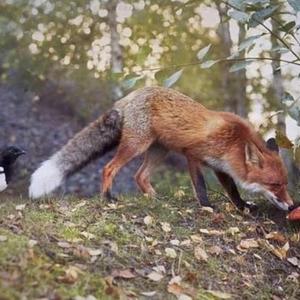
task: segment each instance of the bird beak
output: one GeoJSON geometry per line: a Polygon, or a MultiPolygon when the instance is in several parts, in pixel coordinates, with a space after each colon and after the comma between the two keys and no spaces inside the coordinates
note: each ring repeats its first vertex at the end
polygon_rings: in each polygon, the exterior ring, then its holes
{"type": "Polygon", "coordinates": [[[24,150],[20,150],[19,155],[25,155],[26,153],[26,151],[24,150]]]}

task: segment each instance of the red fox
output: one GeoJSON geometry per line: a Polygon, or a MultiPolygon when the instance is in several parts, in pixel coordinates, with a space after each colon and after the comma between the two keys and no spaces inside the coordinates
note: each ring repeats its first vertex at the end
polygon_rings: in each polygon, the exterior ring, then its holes
{"type": "Polygon", "coordinates": [[[195,194],[201,205],[210,206],[201,169],[205,166],[212,168],[231,200],[238,208],[243,209],[247,204],[241,198],[235,183],[252,192],[261,192],[266,198],[280,209],[287,210],[293,208],[293,202],[287,191],[287,172],[278,154],[278,148],[273,138],[265,143],[248,122],[231,113],[209,110],[199,103],[184,95],[174,90],[160,87],[147,87],[135,91],[116,102],[111,110],[92,123],[76,135],[59,151],[46,161],[33,173],[29,190],[30,198],[37,198],[47,195],[59,186],[65,178],[75,172],[90,161],[116,146],[118,147],[114,158],[103,168],[102,195],[107,198],[111,197],[111,188],[113,180],[120,168],[139,155],[145,153],[145,159],[135,176],[136,181],[142,192],[152,197],[156,194],[150,182],[150,176],[156,166],[160,164],[170,149],[184,155],[187,160],[195,194]]]}

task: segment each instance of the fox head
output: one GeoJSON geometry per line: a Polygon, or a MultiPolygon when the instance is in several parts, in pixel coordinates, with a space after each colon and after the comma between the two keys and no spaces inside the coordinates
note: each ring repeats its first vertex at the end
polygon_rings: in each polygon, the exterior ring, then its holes
{"type": "Polygon", "coordinates": [[[268,149],[259,150],[257,146],[250,142],[245,144],[245,160],[247,171],[247,176],[246,183],[243,184],[247,189],[253,192],[261,192],[268,200],[279,208],[287,211],[293,207],[293,201],[289,195],[287,189],[288,182],[286,169],[279,155],[279,149],[274,138],[267,140],[266,147],[268,149]]]}

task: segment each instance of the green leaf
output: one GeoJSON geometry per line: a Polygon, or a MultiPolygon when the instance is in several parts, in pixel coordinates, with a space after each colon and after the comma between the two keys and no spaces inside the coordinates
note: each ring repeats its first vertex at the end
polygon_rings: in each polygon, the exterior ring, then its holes
{"type": "Polygon", "coordinates": [[[281,102],[284,104],[288,104],[288,102],[294,102],[295,100],[293,96],[289,93],[288,92],[284,92],[283,97],[282,95],[281,102]]]}
{"type": "Polygon", "coordinates": [[[288,0],[288,2],[293,9],[294,9],[296,13],[300,11],[300,1],[298,0],[288,0]]]}
{"type": "Polygon", "coordinates": [[[126,77],[129,79],[126,79],[121,82],[121,86],[122,86],[124,90],[126,90],[130,89],[134,87],[138,80],[142,79],[143,77],[142,75],[138,76],[130,77],[133,75],[130,75],[126,77]]]}
{"type": "Polygon", "coordinates": [[[202,60],[206,55],[210,49],[211,48],[211,44],[209,44],[209,45],[201,49],[197,54],[197,58],[200,60],[202,60]]]}
{"type": "Polygon", "coordinates": [[[258,11],[253,14],[250,19],[249,26],[251,27],[255,27],[261,23],[265,20],[272,16],[278,8],[279,6],[277,5],[275,6],[270,6],[264,9],[258,11]]]}
{"type": "Polygon", "coordinates": [[[124,75],[124,73],[120,72],[112,72],[111,75],[111,79],[115,81],[117,81],[121,79],[124,75]]]}
{"type": "Polygon", "coordinates": [[[203,69],[205,69],[209,68],[215,64],[219,62],[219,60],[209,60],[204,62],[199,66],[203,69]]]}
{"type": "Polygon", "coordinates": [[[288,109],[288,112],[289,116],[295,120],[296,122],[297,120],[297,125],[300,126],[300,100],[297,100],[299,101],[295,101],[288,109]]]}
{"type": "Polygon", "coordinates": [[[176,83],[178,81],[181,76],[183,72],[183,69],[182,69],[178,71],[173,74],[168,78],[164,81],[164,86],[166,87],[170,87],[176,83]]]}
{"type": "Polygon", "coordinates": [[[249,47],[253,44],[255,43],[253,42],[262,36],[262,34],[259,35],[255,35],[247,38],[242,42],[240,44],[238,50],[241,51],[242,51],[249,47]]]}
{"type": "Polygon", "coordinates": [[[247,14],[247,13],[235,10],[232,10],[228,11],[228,16],[232,17],[232,18],[241,23],[245,23],[249,21],[250,15],[247,14]]]}
{"type": "Polygon", "coordinates": [[[241,10],[244,10],[246,6],[245,4],[246,4],[244,0],[229,0],[228,3],[234,7],[241,10]]]}
{"type": "Polygon", "coordinates": [[[248,60],[246,60],[244,61],[238,62],[232,65],[230,69],[229,68],[229,72],[234,72],[244,69],[253,62],[248,60]]]}
{"type": "Polygon", "coordinates": [[[290,21],[292,22],[288,22],[278,29],[280,29],[280,30],[285,32],[288,33],[296,26],[296,22],[294,21],[290,21]]]}
{"type": "Polygon", "coordinates": [[[278,46],[277,46],[273,48],[272,47],[271,51],[276,52],[282,53],[286,53],[290,52],[287,48],[278,46]]]}

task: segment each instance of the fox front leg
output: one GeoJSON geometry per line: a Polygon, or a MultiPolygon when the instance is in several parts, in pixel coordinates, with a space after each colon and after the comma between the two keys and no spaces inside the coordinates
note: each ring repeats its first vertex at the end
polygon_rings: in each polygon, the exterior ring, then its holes
{"type": "Polygon", "coordinates": [[[201,171],[201,165],[197,161],[190,159],[188,159],[189,172],[190,172],[191,177],[193,185],[194,192],[198,200],[202,206],[214,207],[210,204],[210,203],[208,199],[206,186],[205,182],[204,177],[201,171]]]}
{"type": "Polygon", "coordinates": [[[238,209],[243,210],[244,208],[248,208],[251,210],[255,210],[257,206],[253,204],[249,204],[243,200],[240,196],[238,189],[234,181],[231,176],[230,176],[225,173],[219,171],[215,171],[215,173],[217,177],[227,193],[230,199],[235,205],[238,209]]]}

